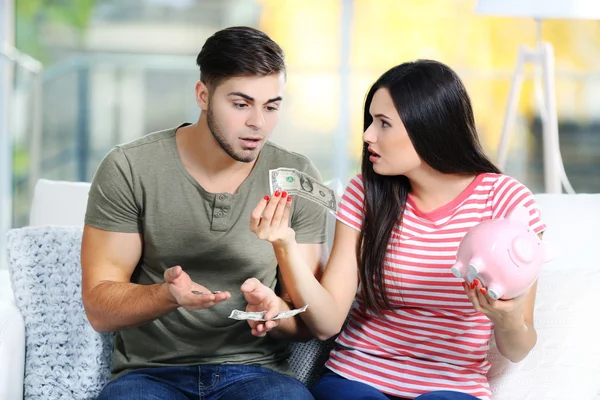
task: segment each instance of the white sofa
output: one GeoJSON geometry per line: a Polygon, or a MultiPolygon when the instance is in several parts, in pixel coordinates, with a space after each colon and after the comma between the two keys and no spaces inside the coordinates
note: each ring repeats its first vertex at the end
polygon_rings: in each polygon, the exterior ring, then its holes
{"type": "MultiPolygon", "coordinates": [[[[23,383],[25,356],[25,331],[23,318],[15,304],[9,276],[7,269],[0,269],[0,400],[15,400],[23,398],[23,383]]],[[[66,182],[41,179],[36,184],[30,212],[29,225],[33,226],[56,225],[83,226],[83,222],[89,187],[89,183],[79,182],[66,182]]]]}
{"type": "MultiPolygon", "coordinates": [[[[495,400],[600,399],[600,342],[596,338],[600,322],[600,314],[597,310],[596,296],[600,291],[600,266],[595,252],[597,228],[600,224],[600,194],[557,195],[537,194],[543,217],[549,227],[543,239],[556,243],[559,257],[545,266],[539,281],[535,323],[538,333],[538,343],[530,355],[521,363],[513,364],[501,357],[492,341],[490,355],[493,364],[489,376],[495,400]]],[[[0,271],[0,400],[22,399],[22,390],[25,344],[23,320],[13,301],[7,271],[0,271]]],[[[82,226],[89,185],[85,183],[57,182],[42,180],[37,185],[31,212],[30,226],[61,225],[82,226]]]]}

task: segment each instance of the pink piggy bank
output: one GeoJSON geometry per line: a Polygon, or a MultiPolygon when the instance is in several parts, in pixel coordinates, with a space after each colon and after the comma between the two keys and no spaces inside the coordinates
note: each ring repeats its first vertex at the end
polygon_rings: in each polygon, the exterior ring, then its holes
{"type": "Polygon", "coordinates": [[[457,254],[457,260],[450,270],[457,277],[471,283],[476,277],[486,289],[489,297],[495,300],[500,299],[510,299],[520,295],[535,282],[539,274],[542,264],[554,259],[553,247],[547,242],[540,240],[536,233],[529,227],[529,213],[525,207],[518,206],[504,219],[491,220],[480,223],[469,230],[460,243],[457,254]]]}

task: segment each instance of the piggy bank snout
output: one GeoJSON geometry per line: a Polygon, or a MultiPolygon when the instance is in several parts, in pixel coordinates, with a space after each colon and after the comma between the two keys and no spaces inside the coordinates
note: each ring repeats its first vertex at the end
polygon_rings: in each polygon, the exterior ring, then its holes
{"type": "Polygon", "coordinates": [[[511,244],[511,255],[517,259],[513,261],[519,261],[523,263],[530,263],[534,261],[535,255],[535,243],[526,235],[521,235],[514,238],[511,244]]]}

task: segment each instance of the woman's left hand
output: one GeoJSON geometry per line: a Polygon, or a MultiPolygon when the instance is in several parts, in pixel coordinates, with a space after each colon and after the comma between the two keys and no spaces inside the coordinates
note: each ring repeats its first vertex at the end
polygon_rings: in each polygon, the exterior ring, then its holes
{"type": "Polygon", "coordinates": [[[484,314],[494,323],[495,327],[508,330],[521,327],[525,323],[523,315],[523,311],[525,302],[529,289],[524,293],[512,299],[506,300],[494,300],[487,295],[487,289],[483,287],[478,279],[475,279],[472,284],[463,281],[463,286],[469,299],[473,305],[476,311],[484,314]]]}

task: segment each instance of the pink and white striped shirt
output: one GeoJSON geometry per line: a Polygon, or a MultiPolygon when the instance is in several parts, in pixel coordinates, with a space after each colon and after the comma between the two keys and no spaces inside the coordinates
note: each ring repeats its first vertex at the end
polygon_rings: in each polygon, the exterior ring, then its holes
{"type": "MultiPolygon", "coordinates": [[[[394,228],[385,259],[384,278],[387,294],[393,309],[378,316],[366,309],[359,293],[349,322],[338,337],[327,364],[329,369],[348,379],[362,381],[389,395],[410,398],[435,390],[452,390],[468,393],[481,399],[492,399],[486,375],[491,363],[486,359],[493,325],[485,315],[476,312],[467,297],[459,279],[451,275],[450,268],[454,264],[459,243],[469,229],[480,222],[505,216],[511,209],[520,204],[528,208],[531,217],[530,226],[537,234],[546,228],[532,193],[515,179],[504,175],[485,173],[477,176],[471,184],[453,201],[431,212],[420,212],[409,194],[401,226],[397,224],[394,228]]],[[[364,214],[364,193],[362,177],[358,175],[351,180],[340,203],[337,218],[354,229],[361,230],[364,214]]]]}

